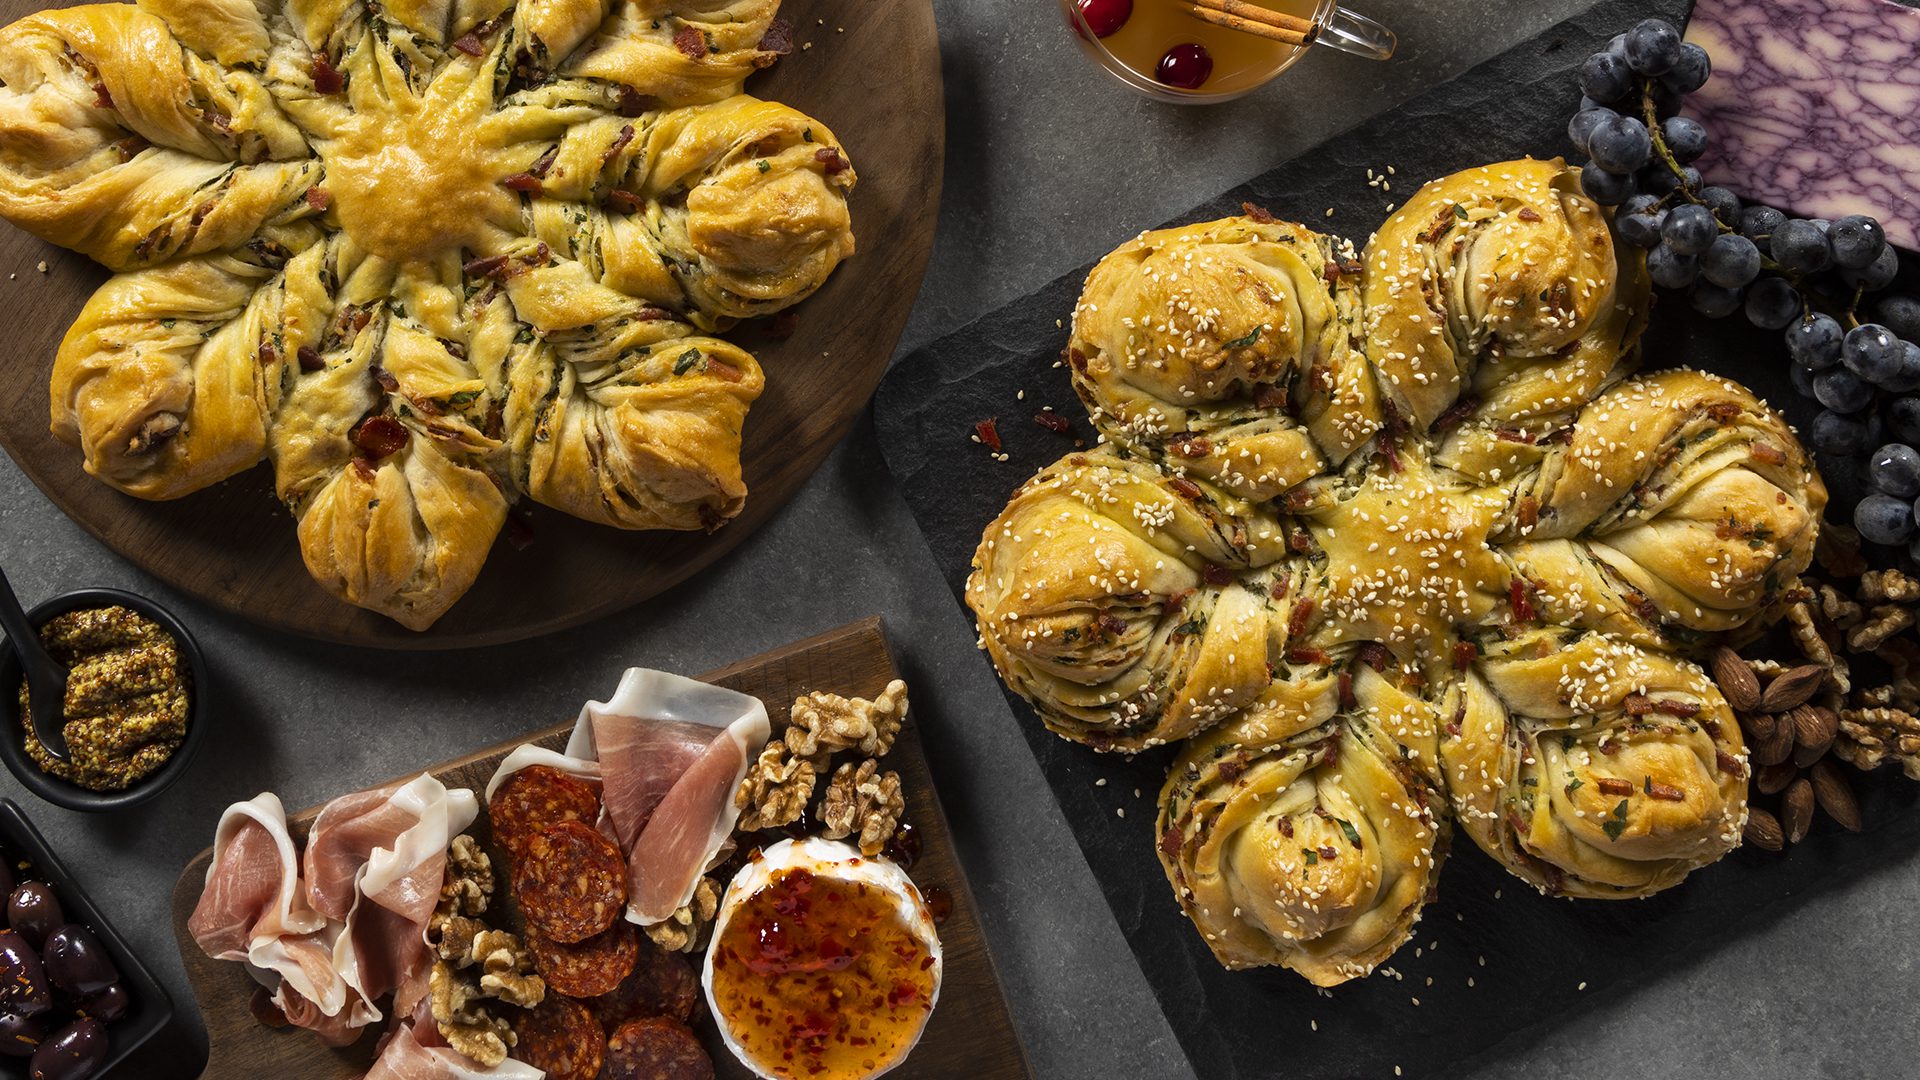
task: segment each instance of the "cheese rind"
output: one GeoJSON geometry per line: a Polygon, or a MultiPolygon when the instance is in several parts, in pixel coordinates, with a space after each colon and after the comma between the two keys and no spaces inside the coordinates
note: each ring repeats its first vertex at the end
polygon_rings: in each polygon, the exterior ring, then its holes
{"type": "Polygon", "coordinates": [[[1686,36],[1711,54],[1714,76],[1687,104],[1686,112],[1708,127],[1710,148],[1698,165],[1708,182],[1727,186],[1744,197],[1810,217],[1834,218],[1856,212],[1878,217],[1892,243],[1910,249],[1920,247],[1920,11],[1886,0],[1698,0],[1686,36]]]}

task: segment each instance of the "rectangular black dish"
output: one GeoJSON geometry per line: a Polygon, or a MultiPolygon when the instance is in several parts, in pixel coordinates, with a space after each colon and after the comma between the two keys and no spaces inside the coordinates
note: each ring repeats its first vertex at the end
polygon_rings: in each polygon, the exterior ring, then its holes
{"type": "MultiPolygon", "coordinates": [[[[140,1047],[166,1028],[174,1014],[170,997],[91,900],[81,883],[74,877],[13,800],[0,798],[0,850],[9,860],[27,860],[54,891],[69,921],[85,925],[108,952],[130,996],[130,1009],[120,1021],[108,1026],[109,1054],[95,1077],[108,1077],[140,1047]]],[[[28,1080],[28,1059],[24,1058],[0,1057],[0,1077],[4,1080],[28,1080]]]]}
{"type": "MultiPolygon", "coordinates": [[[[1575,1022],[1596,997],[1619,994],[1878,866],[1884,851],[1910,849],[1920,837],[1916,787],[1884,775],[1859,782],[1867,832],[1852,836],[1825,822],[1787,856],[1742,850],[1655,898],[1630,902],[1572,902],[1541,897],[1459,837],[1415,938],[1371,977],[1323,993],[1284,969],[1225,972],[1180,912],[1154,855],[1154,805],[1171,753],[1165,749],[1128,759],[1096,753],[1048,734],[1026,703],[1008,695],[1023,730],[1148,981],[1198,1075],[1213,1080],[1247,1077],[1427,1076],[1457,1074],[1504,1042],[1511,1048],[1549,1027],[1575,1022]]],[[[951,588],[960,595],[979,536],[1020,482],[1094,434],[1058,360],[1087,267],[1083,267],[899,361],[875,399],[881,448],[951,588]],[[1007,461],[996,461],[969,437],[987,418],[996,418],[1007,461]],[[1059,435],[1030,420],[1046,406],[1073,420],[1072,432],[1059,435]]],[[[1195,209],[1169,225],[1234,215],[1246,201],[1361,244],[1395,204],[1426,180],[1487,162],[1573,153],[1564,129],[1578,98],[1574,69],[1614,34],[1651,15],[1683,22],[1687,0],[1611,0],[1195,209]],[[1392,165],[1391,193],[1367,183],[1392,165]]],[[[1681,295],[1661,296],[1644,346],[1647,368],[1687,365],[1738,377],[1804,429],[1818,407],[1792,390],[1778,333],[1758,331],[1737,317],[1717,322],[1692,313],[1681,295]]],[[[1844,519],[1857,497],[1858,481],[1842,463],[1824,462],[1837,518],[1844,519]]],[[[1902,272],[1911,292],[1912,257],[1902,272]]]]}

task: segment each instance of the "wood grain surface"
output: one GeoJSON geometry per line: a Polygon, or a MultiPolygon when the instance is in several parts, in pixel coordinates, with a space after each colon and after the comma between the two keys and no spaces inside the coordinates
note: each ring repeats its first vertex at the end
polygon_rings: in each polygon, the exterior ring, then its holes
{"type": "MultiPolygon", "coordinates": [[[[915,722],[910,718],[886,763],[900,773],[907,800],[907,819],[923,837],[923,853],[911,871],[916,884],[947,889],[953,900],[952,913],[939,930],[944,952],[944,978],[939,1003],[921,1042],[900,1075],[961,1080],[1025,1080],[1031,1076],[978,922],[971,893],[955,854],[915,722]]],[[[208,1032],[209,1054],[204,1080],[346,1080],[363,1072],[372,1058],[373,1031],[353,1047],[331,1050],[306,1031],[265,1029],[247,1008],[255,985],[238,963],[210,961],[193,942],[185,925],[201,893],[211,850],[194,858],[180,875],[172,899],[173,924],[183,963],[208,1032]]],[[[778,725],[796,696],[816,689],[874,697],[896,674],[878,618],[869,618],[700,677],[761,698],[778,725]]],[[[449,786],[482,790],[500,760],[520,742],[535,741],[558,750],[573,726],[567,723],[426,769],[449,786]]],[[[710,1021],[697,1025],[722,1078],[750,1080],[751,1074],[722,1047],[710,1021]]],[[[302,841],[319,808],[311,808],[289,818],[294,837],[302,841]]],[[[484,816],[472,831],[484,838],[484,816]]],[[[609,671],[609,687],[620,673],[609,671]]]]}
{"type": "MultiPolygon", "coordinates": [[[[798,332],[778,342],[748,329],[727,335],[759,356],[768,386],[747,417],[743,455],[749,495],[744,512],[716,533],[621,532],[531,504],[534,541],[524,549],[499,541],[477,583],[431,630],[421,634],[335,599],[310,579],[297,550],[294,521],[275,499],[265,466],[171,503],[152,503],[125,496],[83,474],[80,452],[49,434],[48,382],[55,350],[77,311],[107,274],[93,262],[0,223],[0,271],[13,276],[4,281],[12,384],[0,400],[0,443],[32,481],[73,520],[145,571],[220,608],[285,631],[347,643],[406,648],[453,648],[520,640],[573,626],[645,600],[709,565],[769,518],[815,470],[868,400],[904,327],[931,249],[941,184],[944,136],[940,59],[931,0],[787,0],[781,14],[795,25],[795,52],[747,83],[747,92],[795,106],[823,121],[841,138],[860,175],[850,206],[858,250],[799,311],[798,332]]],[[[50,5],[29,0],[0,0],[0,24],[50,5]]]]}

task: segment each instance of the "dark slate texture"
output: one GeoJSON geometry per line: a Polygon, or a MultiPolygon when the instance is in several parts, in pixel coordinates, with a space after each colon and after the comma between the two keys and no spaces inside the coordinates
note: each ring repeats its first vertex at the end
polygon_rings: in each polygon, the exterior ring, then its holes
{"type": "MultiPolygon", "coordinates": [[[[1876,780],[1863,786],[1869,832],[1851,837],[1824,823],[1815,842],[1790,859],[1743,850],[1656,898],[1616,904],[1548,900],[1511,877],[1460,836],[1416,937],[1372,977],[1325,994],[1283,969],[1230,974],[1219,967],[1178,910],[1153,853],[1154,803],[1171,751],[1124,759],[1096,754],[1047,734],[1025,704],[1009,694],[1010,703],[1144,972],[1197,1074],[1203,1077],[1455,1075],[1501,1060],[1587,1013],[1590,1001],[1620,993],[1792,915],[1807,898],[1868,874],[1888,850],[1909,851],[1920,836],[1914,785],[1876,780]]],[[[1085,266],[899,361],[882,387],[875,408],[881,446],[952,590],[959,594],[981,530],[1021,480],[1093,434],[1057,361],[1085,266]],[[976,422],[994,416],[1010,461],[995,462],[969,440],[976,422]],[[1075,420],[1072,435],[1055,435],[1030,419],[1045,405],[1075,420]]],[[[1244,201],[1362,243],[1389,209],[1426,179],[1489,161],[1571,152],[1563,128],[1577,99],[1572,70],[1614,33],[1650,13],[1680,20],[1687,3],[1612,0],[1176,219],[1173,225],[1235,213],[1244,201]],[[1391,192],[1369,187],[1367,177],[1392,165],[1391,192]]],[[[1787,383],[1778,339],[1735,320],[1708,322],[1671,295],[1660,300],[1646,346],[1649,366],[1692,365],[1738,377],[1804,425],[1813,413],[1787,383]]],[[[1836,496],[1850,504],[1851,478],[1835,474],[1836,496]]],[[[1615,1064],[1638,1075],[1666,1075],[1655,1065],[1615,1064]]]]}

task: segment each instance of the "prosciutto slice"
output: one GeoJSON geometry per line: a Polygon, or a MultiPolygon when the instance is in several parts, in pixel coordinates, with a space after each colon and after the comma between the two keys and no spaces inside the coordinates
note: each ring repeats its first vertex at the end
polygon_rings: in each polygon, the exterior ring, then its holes
{"type": "Polygon", "coordinates": [[[663,921],[691,899],[700,877],[720,853],[739,817],[732,796],[771,732],[764,705],[751,696],[656,670],[628,669],[611,700],[586,704],[567,747],[567,757],[599,761],[606,828],[627,855],[629,884],[628,920],[644,926],[663,921]]]}
{"type": "Polygon", "coordinates": [[[404,1016],[425,993],[431,960],[425,934],[444,879],[446,850],[453,837],[471,825],[478,812],[477,799],[469,789],[450,790],[425,773],[410,782],[339,797],[325,806],[310,830],[304,861],[307,898],[314,909],[343,924],[332,955],[335,968],[354,992],[349,1021],[362,1026],[382,1017],[374,1002],[389,991],[395,994],[395,1012],[404,1016]]]}
{"type": "Polygon", "coordinates": [[[213,856],[200,899],[187,924],[192,937],[210,958],[246,962],[262,981],[288,987],[320,1014],[335,1015],[345,1007],[349,989],[331,962],[339,929],[310,905],[300,884],[298,852],[287,829],[284,808],[276,796],[265,792],[252,800],[233,804],[223,814],[216,831],[213,856]]]}

